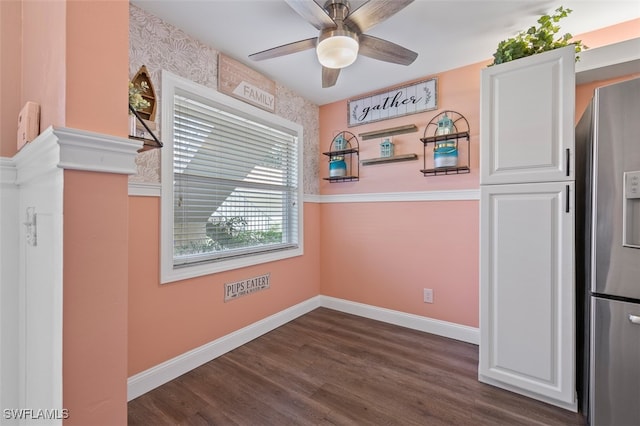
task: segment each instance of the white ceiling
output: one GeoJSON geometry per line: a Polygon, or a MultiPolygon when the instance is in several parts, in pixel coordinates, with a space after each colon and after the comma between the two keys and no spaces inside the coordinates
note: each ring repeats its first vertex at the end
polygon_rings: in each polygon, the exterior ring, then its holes
{"type": "MultiPolygon", "coordinates": [[[[321,88],[321,69],[313,50],[258,62],[247,59],[250,54],[284,44],[317,36],[319,32],[281,0],[132,0],[133,4],[182,29],[195,38],[244,63],[268,77],[285,85],[316,104],[322,105],[438,73],[465,65],[490,59],[499,41],[533,25],[541,14],[550,13],[561,5],[574,11],[568,17],[560,21],[561,33],[579,34],[640,17],[640,0],[592,0],[565,1],[549,0],[499,0],[495,1],[475,0],[417,0],[392,17],[370,29],[367,34],[388,40],[418,52],[418,59],[409,66],[391,64],[360,56],[354,64],[342,70],[336,86],[325,89],[321,88]]],[[[351,8],[354,9],[365,0],[351,0],[351,8]]]]}

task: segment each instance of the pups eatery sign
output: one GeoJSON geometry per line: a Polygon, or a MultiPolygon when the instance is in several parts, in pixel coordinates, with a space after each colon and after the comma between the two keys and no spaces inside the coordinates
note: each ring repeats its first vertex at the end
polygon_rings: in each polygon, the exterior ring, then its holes
{"type": "Polygon", "coordinates": [[[270,288],[270,273],[268,273],[263,275],[235,282],[224,284],[224,300],[225,302],[247,295],[270,288]]]}
{"type": "Polygon", "coordinates": [[[430,110],[437,109],[437,78],[432,78],[421,82],[399,88],[386,91],[354,100],[348,101],[348,126],[351,127],[377,121],[389,119],[430,110]]]}

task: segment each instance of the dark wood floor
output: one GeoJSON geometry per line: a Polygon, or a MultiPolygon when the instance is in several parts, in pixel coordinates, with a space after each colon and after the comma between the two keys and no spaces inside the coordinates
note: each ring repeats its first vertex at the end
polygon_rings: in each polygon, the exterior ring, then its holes
{"type": "Polygon", "coordinates": [[[129,425],[493,425],[584,425],[582,416],[496,388],[479,383],[477,379],[478,346],[326,309],[321,307],[130,402],[128,406],[129,425]]]}

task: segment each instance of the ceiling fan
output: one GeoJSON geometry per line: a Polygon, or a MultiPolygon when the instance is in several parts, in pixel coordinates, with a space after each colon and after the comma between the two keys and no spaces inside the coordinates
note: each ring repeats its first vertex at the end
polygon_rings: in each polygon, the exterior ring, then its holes
{"type": "Polygon", "coordinates": [[[251,59],[259,61],[286,55],[314,48],[322,67],[322,87],[327,88],[335,85],[341,69],[352,64],[359,54],[375,59],[408,66],[417,58],[417,53],[391,42],[363,33],[369,29],[392,16],[414,1],[412,0],[370,0],[351,12],[348,0],[327,0],[323,7],[312,0],[285,0],[289,6],[320,31],[320,36],[283,45],[249,55],[251,59]]]}

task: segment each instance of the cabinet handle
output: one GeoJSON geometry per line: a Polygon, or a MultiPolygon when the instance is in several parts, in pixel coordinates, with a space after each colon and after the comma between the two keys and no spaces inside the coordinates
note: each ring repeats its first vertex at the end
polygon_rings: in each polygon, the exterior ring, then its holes
{"type": "Polygon", "coordinates": [[[629,317],[630,322],[634,324],[639,324],[640,326],[640,316],[638,316],[630,314],[629,317]]]}
{"type": "Polygon", "coordinates": [[[566,176],[570,176],[570,150],[568,147],[566,150],[566,176]]]}
{"type": "Polygon", "coordinates": [[[566,185],[566,189],[565,194],[566,192],[565,205],[565,212],[568,213],[570,212],[570,186],[568,185],[566,185]]]}

